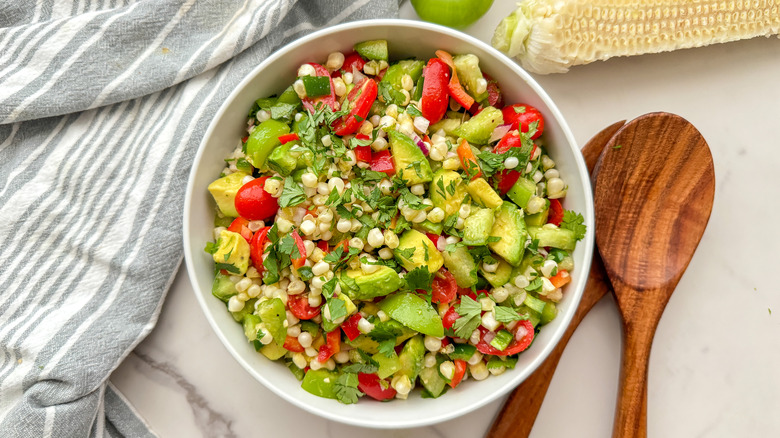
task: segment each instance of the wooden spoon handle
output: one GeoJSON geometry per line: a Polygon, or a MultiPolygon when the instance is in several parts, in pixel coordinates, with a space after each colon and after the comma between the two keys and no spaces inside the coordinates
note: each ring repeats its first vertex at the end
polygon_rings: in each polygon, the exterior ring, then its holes
{"type": "Polygon", "coordinates": [[[622,359],[620,381],[613,433],[613,438],[645,438],[647,434],[647,388],[649,357],[655,330],[655,325],[637,327],[625,325],[624,351],[622,359]]]}
{"type": "Polygon", "coordinates": [[[568,327],[561,339],[545,361],[534,373],[527,378],[512,392],[494,421],[492,427],[486,436],[492,438],[514,438],[525,437],[529,435],[540,409],[558,363],[570,338],[580,323],[591,309],[610,289],[610,285],[606,276],[600,257],[595,253],[592,265],[589,280],[579,306],[568,327]]]}

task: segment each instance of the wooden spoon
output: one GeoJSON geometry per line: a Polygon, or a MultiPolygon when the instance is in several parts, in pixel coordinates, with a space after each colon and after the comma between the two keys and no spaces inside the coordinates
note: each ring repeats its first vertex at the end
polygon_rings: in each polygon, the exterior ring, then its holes
{"type": "Polygon", "coordinates": [[[715,187],[714,166],[708,145],[696,128],[683,118],[669,113],[655,113],[642,116],[626,124],[608,143],[595,169],[595,207],[597,244],[614,291],[624,324],[624,343],[621,376],[613,437],[646,437],[646,386],[649,354],[657,325],[669,299],[690,261],[706,227],[711,212],[715,187]]]}
{"type": "MultiPolygon", "coordinates": [[[[611,289],[598,252],[594,252],[589,278],[578,308],[562,338],[542,365],[513,391],[498,414],[487,436],[493,438],[525,437],[529,435],[539,411],[560,358],[570,338],[580,323],[595,304],[611,289]]],[[[582,152],[589,170],[592,171],[606,144],[626,121],[620,121],[599,132],[583,147],[582,152]]]]}

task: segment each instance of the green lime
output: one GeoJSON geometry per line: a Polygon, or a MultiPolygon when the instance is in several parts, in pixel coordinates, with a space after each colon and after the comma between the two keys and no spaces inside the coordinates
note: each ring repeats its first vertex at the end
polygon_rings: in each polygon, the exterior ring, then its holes
{"type": "Polygon", "coordinates": [[[411,0],[413,7],[421,19],[431,22],[454,28],[463,28],[472,24],[484,15],[491,7],[493,0],[411,0]]]}

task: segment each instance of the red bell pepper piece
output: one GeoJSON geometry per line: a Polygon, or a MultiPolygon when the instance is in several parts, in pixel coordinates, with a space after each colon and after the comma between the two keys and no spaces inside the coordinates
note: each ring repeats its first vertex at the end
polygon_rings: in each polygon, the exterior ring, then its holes
{"type": "Polygon", "coordinates": [[[354,150],[357,162],[365,162],[370,163],[372,156],[372,151],[370,146],[356,146],[354,150]]]}
{"type": "Polygon", "coordinates": [[[266,226],[255,233],[250,242],[250,258],[254,267],[255,267],[258,272],[263,272],[264,269],[262,256],[265,250],[265,245],[268,240],[267,234],[271,228],[270,226],[266,226]]]}
{"type": "Polygon", "coordinates": [[[328,241],[324,240],[319,240],[317,243],[317,247],[323,251],[324,252],[329,252],[328,241]]]}
{"type": "Polygon", "coordinates": [[[550,205],[549,210],[548,223],[560,226],[563,219],[564,214],[564,210],[561,203],[558,199],[550,199],[550,205]]]}
{"type": "Polygon", "coordinates": [[[373,153],[371,160],[370,165],[371,170],[379,172],[383,172],[391,176],[395,174],[394,163],[391,154],[389,150],[384,150],[373,153]]]}
{"type": "Polygon", "coordinates": [[[342,329],[349,340],[354,340],[361,334],[358,328],[358,324],[362,317],[359,313],[357,313],[348,318],[344,323],[340,324],[342,329]]]}
{"type": "Polygon", "coordinates": [[[282,145],[291,141],[295,141],[300,139],[299,135],[296,133],[290,133],[279,136],[278,139],[282,145]]]}
{"type": "Polygon", "coordinates": [[[249,221],[242,217],[238,217],[231,223],[227,230],[232,232],[239,233],[248,243],[251,241],[253,234],[248,227],[249,221]]]}
{"type": "Polygon", "coordinates": [[[332,123],[333,133],[340,136],[352,134],[357,131],[370,110],[370,109],[377,97],[378,89],[377,83],[369,78],[365,78],[362,82],[356,85],[347,96],[346,102],[350,110],[349,114],[340,118],[332,123]]]}
{"type": "Polygon", "coordinates": [[[326,334],[326,343],[320,347],[319,352],[317,358],[318,362],[323,363],[327,362],[329,358],[340,351],[340,335],[341,331],[336,329],[326,334]]]}
{"type": "Polygon", "coordinates": [[[505,195],[508,192],[521,176],[521,172],[511,169],[505,169],[494,176],[494,178],[496,181],[498,189],[501,195],[505,195]]]}
{"type": "Polygon", "coordinates": [[[293,231],[292,236],[296,244],[299,253],[299,257],[295,258],[291,257],[291,261],[293,268],[297,269],[301,268],[305,263],[307,256],[305,247],[303,241],[301,237],[297,231],[293,231]]]}
{"type": "Polygon", "coordinates": [[[454,360],[455,370],[453,377],[449,383],[452,388],[455,388],[462,380],[465,374],[467,366],[467,361],[459,359],[454,360]]]}
{"type": "Polygon", "coordinates": [[[473,180],[482,175],[477,159],[470,147],[469,142],[464,139],[457,149],[457,153],[460,159],[463,168],[471,178],[473,180]]]}
{"type": "Polygon", "coordinates": [[[452,71],[451,77],[448,85],[448,89],[450,96],[466,109],[470,110],[475,103],[474,99],[464,90],[459,81],[457,74],[457,70],[452,57],[448,52],[442,50],[438,50],[435,52],[437,57],[441,59],[449,66],[452,71]]]}
{"type": "Polygon", "coordinates": [[[448,95],[448,83],[450,76],[450,72],[445,62],[437,58],[433,58],[429,60],[423,72],[424,78],[423,89],[420,101],[420,110],[425,118],[429,120],[431,124],[435,123],[441,120],[446,112],[449,100],[448,95]]]}
{"type": "Polygon", "coordinates": [[[289,351],[293,352],[300,353],[305,351],[304,347],[300,344],[297,338],[288,335],[285,340],[283,347],[289,351]]]}
{"type": "Polygon", "coordinates": [[[366,63],[366,62],[357,52],[353,52],[345,56],[345,59],[341,69],[333,72],[332,77],[341,77],[345,73],[353,73],[353,68],[359,71],[362,71],[366,63]]]}
{"type": "Polygon", "coordinates": [[[331,91],[330,95],[320,96],[315,98],[307,97],[302,99],[303,107],[310,111],[314,112],[320,103],[328,106],[335,111],[339,109],[339,104],[336,97],[332,79],[328,70],[320,64],[312,63],[307,63],[315,68],[316,76],[327,76],[330,80],[330,87],[331,91]]]}
{"type": "Polygon", "coordinates": [[[393,399],[396,395],[396,390],[391,386],[387,380],[380,379],[377,374],[358,373],[358,389],[376,400],[381,401],[393,399]]]}

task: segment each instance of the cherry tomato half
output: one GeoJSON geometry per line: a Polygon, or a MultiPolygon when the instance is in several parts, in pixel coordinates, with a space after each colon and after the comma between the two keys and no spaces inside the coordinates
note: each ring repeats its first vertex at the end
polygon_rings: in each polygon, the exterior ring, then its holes
{"type": "Polygon", "coordinates": [[[504,123],[512,123],[511,130],[520,129],[521,132],[528,132],[530,123],[538,122],[536,133],[530,138],[535,139],[543,134],[544,126],[544,120],[542,114],[535,107],[525,104],[515,104],[503,108],[502,112],[504,123]]]}
{"type": "Polygon", "coordinates": [[[289,351],[294,352],[300,353],[305,351],[304,347],[299,343],[298,338],[288,335],[285,340],[283,347],[289,351]]]}
{"type": "Polygon", "coordinates": [[[241,187],[237,192],[234,203],[237,211],[241,217],[251,220],[265,220],[275,215],[278,209],[278,204],[277,199],[264,190],[265,181],[269,178],[268,176],[254,179],[241,187]]]}
{"type": "Polygon", "coordinates": [[[355,133],[366,118],[371,107],[377,97],[378,91],[377,83],[373,79],[366,78],[350,91],[345,102],[350,107],[350,113],[333,122],[333,131],[336,135],[343,136],[355,133]]]}
{"type": "Polygon", "coordinates": [[[358,373],[358,389],[373,398],[379,401],[388,400],[394,398],[396,394],[396,390],[391,387],[388,381],[379,378],[377,374],[358,373]]]}
{"type": "Polygon", "coordinates": [[[433,58],[429,60],[423,72],[424,78],[422,96],[420,100],[420,110],[425,118],[429,120],[431,124],[435,123],[441,120],[446,112],[449,104],[448,85],[450,78],[450,70],[445,62],[437,58],[433,58]]]}
{"type": "Polygon", "coordinates": [[[480,341],[476,346],[478,351],[484,354],[490,354],[500,356],[506,356],[516,354],[527,349],[533,340],[534,336],[534,329],[530,321],[526,320],[521,320],[514,328],[511,332],[513,336],[513,340],[506,349],[502,351],[495,348],[483,339],[488,330],[482,326],[478,327],[480,334],[480,341]]]}
{"type": "Polygon", "coordinates": [[[320,314],[320,307],[313,307],[309,305],[308,298],[302,295],[288,295],[288,299],[287,306],[292,314],[300,320],[309,320],[320,314]]]}
{"type": "Polygon", "coordinates": [[[454,360],[455,370],[453,377],[449,383],[452,388],[455,388],[462,380],[465,374],[467,367],[467,361],[459,359],[454,360]]]}
{"type": "Polygon", "coordinates": [[[259,230],[255,233],[250,242],[250,258],[254,267],[260,272],[264,272],[264,268],[262,256],[265,250],[265,245],[268,240],[267,234],[272,227],[268,226],[259,230]]]}
{"type": "Polygon", "coordinates": [[[456,281],[452,273],[445,269],[441,269],[434,278],[432,284],[432,303],[449,303],[455,298],[458,288],[456,281]]]}

